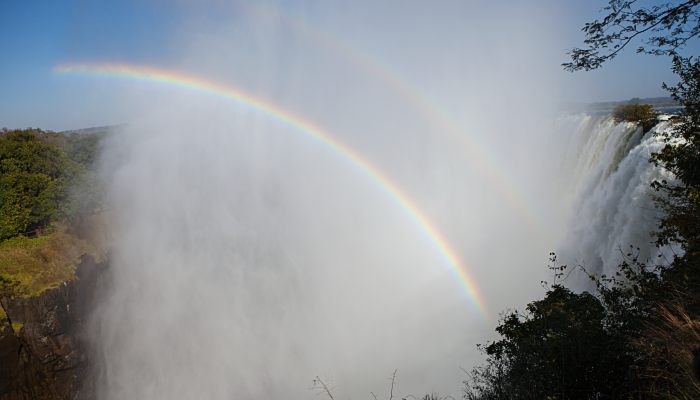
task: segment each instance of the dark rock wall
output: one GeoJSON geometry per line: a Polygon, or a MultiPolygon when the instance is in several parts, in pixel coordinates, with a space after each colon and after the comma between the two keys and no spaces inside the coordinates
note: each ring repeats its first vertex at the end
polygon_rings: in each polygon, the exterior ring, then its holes
{"type": "Polygon", "coordinates": [[[84,256],[77,268],[75,279],[32,298],[0,299],[0,303],[8,316],[7,320],[0,320],[0,400],[39,399],[66,399],[85,400],[94,398],[93,391],[88,383],[90,367],[88,344],[85,336],[87,320],[97,297],[98,280],[104,269],[104,264],[96,264],[92,257],[84,256]]]}

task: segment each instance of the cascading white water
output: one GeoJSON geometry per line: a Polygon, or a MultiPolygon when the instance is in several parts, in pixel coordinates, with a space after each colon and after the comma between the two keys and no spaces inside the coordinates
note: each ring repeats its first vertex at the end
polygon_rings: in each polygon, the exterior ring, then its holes
{"type": "Polygon", "coordinates": [[[654,196],[659,195],[650,186],[654,180],[671,179],[669,174],[651,163],[650,156],[662,148],[663,143],[657,133],[670,128],[671,122],[663,121],[644,134],[642,128],[630,123],[619,123],[609,116],[573,115],[559,119],[557,129],[562,136],[556,140],[563,152],[562,172],[560,184],[563,190],[562,199],[570,206],[566,235],[559,249],[560,261],[565,264],[583,266],[589,273],[602,274],[611,274],[628,253],[638,256],[641,261],[666,262],[675,250],[670,248],[657,248],[654,244],[653,233],[663,212],[655,205],[654,196]]]}

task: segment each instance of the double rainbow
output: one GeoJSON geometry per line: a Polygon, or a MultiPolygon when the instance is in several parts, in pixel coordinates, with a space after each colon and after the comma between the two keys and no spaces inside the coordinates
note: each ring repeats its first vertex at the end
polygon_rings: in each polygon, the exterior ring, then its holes
{"type": "Polygon", "coordinates": [[[509,204],[525,221],[532,229],[541,232],[542,227],[537,216],[522,194],[517,189],[514,183],[499,166],[498,162],[476,141],[471,138],[468,132],[464,132],[459,123],[441,107],[427,97],[387,64],[344,41],[330,32],[318,29],[301,18],[274,6],[261,2],[242,2],[248,12],[256,15],[274,19],[275,23],[281,23],[319,45],[324,49],[342,58],[378,81],[409,104],[418,112],[426,116],[439,127],[441,132],[449,136],[465,153],[464,158],[477,166],[481,172],[488,174],[490,181],[495,183],[495,187],[509,204]]]}
{"type": "Polygon", "coordinates": [[[469,273],[467,268],[442,234],[410,198],[393,182],[366,159],[336,138],[329,132],[302,117],[282,108],[271,102],[252,95],[236,87],[221,84],[187,74],[150,67],[121,64],[68,64],[55,66],[54,71],[63,74],[72,74],[122,78],[159,83],[185,88],[227,99],[240,106],[246,107],[286,125],[307,136],[316,140],[343,157],[359,169],[389,195],[419,227],[456,275],[471,301],[478,309],[484,318],[488,321],[488,315],[483,298],[473,278],[469,273]]]}

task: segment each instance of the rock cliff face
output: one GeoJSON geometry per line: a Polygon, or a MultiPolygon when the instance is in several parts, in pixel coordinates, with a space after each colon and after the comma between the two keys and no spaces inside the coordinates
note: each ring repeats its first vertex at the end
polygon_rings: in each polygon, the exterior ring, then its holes
{"type": "Polygon", "coordinates": [[[7,317],[0,319],[0,400],[49,399],[67,399],[84,400],[94,398],[93,390],[87,382],[90,364],[87,340],[85,336],[87,319],[96,301],[98,281],[105,268],[104,264],[97,264],[91,256],[84,256],[76,269],[76,278],[55,288],[47,290],[35,297],[25,298],[1,298],[0,303],[7,317]]]}

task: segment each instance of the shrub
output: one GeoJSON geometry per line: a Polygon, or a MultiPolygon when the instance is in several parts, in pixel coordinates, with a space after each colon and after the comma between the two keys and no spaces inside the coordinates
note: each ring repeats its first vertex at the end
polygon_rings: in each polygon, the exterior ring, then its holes
{"type": "Polygon", "coordinates": [[[613,117],[618,121],[623,121],[635,123],[641,125],[644,131],[647,131],[657,124],[658,114],[653,110],[653,106],[649,104],[628,103],[619,105],[613,110],[613,117]]]}
{"type": "Polygon", "coordinates": [[[46,229],[52,222],[79,218],[83,212],[90,212],[99,206],[99,190],[95,174],[90,169],[94,163],[98,139],[93,135],[69,136],[28,129],[27,130],[5,131],[0,132],[0,241],[22,234],[32,236],[46,229]]]}

